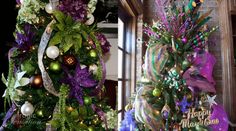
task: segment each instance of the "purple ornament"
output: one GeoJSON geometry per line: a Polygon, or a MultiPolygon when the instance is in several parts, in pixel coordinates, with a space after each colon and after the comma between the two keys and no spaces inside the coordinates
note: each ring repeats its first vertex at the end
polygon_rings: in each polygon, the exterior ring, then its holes
{"type": "Polygon", "coordinates": [[[186,37],[182,38],[181,42],[182,41],[185,45],[188,41],[187,38],[186,37]]]}
{"type": "Polygon", "coordinates": [[[212,106],[213,110],[212,114],[210,118],[211,120],[218,119],[219,121],[219,123],[217,124],[213,124],[209,126],[211,127],[213,131],[228,131],[228,120],[227,113],[226,113],[221,105],[214,105],[212,106]]]}
{"type": "Polygon", "coordinates": [[[165,111],[162,112],[163,117],[164,119],[168,119],[169,113],[169,112],[165,110],[165,111]]]}

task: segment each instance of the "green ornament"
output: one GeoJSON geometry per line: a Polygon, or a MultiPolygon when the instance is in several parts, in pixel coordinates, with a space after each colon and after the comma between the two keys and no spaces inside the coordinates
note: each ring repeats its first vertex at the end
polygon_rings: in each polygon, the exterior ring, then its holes
{"type": "Polygon", "coordinates": [[[97,57],[97,55],[96,51],[92,49],[92,51],[91,49],[89,53],[90,57],[95,58],[97,57]]]}
{"type": "Polygon", "coordinates": [[[42,118],[44,117],[44,114],[43,109],[38,109],[36,113],[37,117],[42,118]]]}
{"type": "Polygon", "coordinates": [[[183,70],[187,69],[190,65],[190,62],[188,60],[184,60],[182,63],[182,68],[183,70]]]}
{"type": "Polygon", "coordinates": [[[88,131],[95,131],[94,127],[90,126],[88,127],[88,131]]]}
{"type": "Polygon", "coordinates": [[[92,102],[92,98],[88,96],[85,96],[84,99],[84,104],[86,105],[90,105],[92,102]]]}
{"type": "Polygon", "coordinates": [[[161,90],[157,88],[155,88],[152,93],[154,95],[152,96],[160,97],[161,95],[161,90]]]}
{"type": "Polygon", "coordinates": [[[55,72],[59,72],[61,70],[61,66],[59,62],[58,61],[54,61],[50,63],[49,68],[51,71],[55,72]]]}
{"type": "Polygon", "coordinates": [[[21,69],[22,71],[26,71],[28,75],[29,74],[33,74],[35,72],[36,68],[37,67],[33,66],[33,62],[30,60],[26,60],[28,61],[23,62],[23,64],[21,64],[21,69]]]}

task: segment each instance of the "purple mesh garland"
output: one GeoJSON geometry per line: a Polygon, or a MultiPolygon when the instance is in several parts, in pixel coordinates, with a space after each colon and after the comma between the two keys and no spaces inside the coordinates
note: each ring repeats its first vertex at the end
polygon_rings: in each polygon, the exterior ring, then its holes
{"type": "Polygon", "coordinates": [[[59,5],[58,7],[60,11],[64,12],[66,14],[71,16],[74,20],[82,22],[86,20],[87,16],[87,7],[88,9],[86,2],[86,0],[62,0],[59,5]]]}

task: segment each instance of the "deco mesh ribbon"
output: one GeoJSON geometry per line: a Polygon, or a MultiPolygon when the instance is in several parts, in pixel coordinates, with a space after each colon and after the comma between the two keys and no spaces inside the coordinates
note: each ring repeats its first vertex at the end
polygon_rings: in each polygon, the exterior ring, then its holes
{"type": "Polygon", "coordinates": [[[43,56],[49,40],[51,35],[52,30],[50,30],[50,26],[55,22],[53,21],[49,23],[46,28],[42,36],[38,50],[38,65],[41,72],[42,77],[43,81],[43,84],[46,90],[50,93],[56,96],[59,96],[59,94],[55,89],[53,85],[53,83],[50,77],[46,71],[46,70],[43,63],[43,56]]]}
{"type": "Polygon", "coordinates": [[[160,44],[154,44],[156,45],[152,45],[147,48],[145,56],[144,71],[144,75],[145,73],[146,78],[150,79],[154,81],[158,81],[160,78],[160,73],[163,69],[168,59],[167,48],[167,46],[164,46],[160,44]]]}
{"type": "Polygon", "coordinates": [[[150,130],[157,131],[159,127],[159,129],[164,128],[164,126],[162,122],[162,117],[161,119],[160,113],[156,113],[154,112],[159,112],[151,107],[153,106],[149,104],[148,103],[145,97],[146,92],[147,92],[154,89],[154,87],[150,86],[143,86],[143,84],[140,88],[139,86],[137,92],[136,97],[134,102],[135,110],[135,119],[139,122],[143,123],[148,126],[150,130]]]}

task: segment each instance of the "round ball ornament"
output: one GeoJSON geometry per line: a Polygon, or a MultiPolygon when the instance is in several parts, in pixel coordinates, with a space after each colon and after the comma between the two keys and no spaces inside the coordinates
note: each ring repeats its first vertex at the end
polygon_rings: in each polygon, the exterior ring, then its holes
{"type": "Polygon", "coordinates": [[[38,109],[36,112],[37,117],[42,118],[44,117],[44,113],[42,109],[38,109]]]}
{"type": "Polygon", "coordinates": [[[93,24],[95,19],[93,15],[91,13],[87,15],[88,20],[84,23],[87,25],[92,25],[93,24]]]}
{"type": "Polygon", "coordinates": [[[57,46],[50,46],[46,49],[46,53],[47,57],[48,57],[52,59],[54,59],[58,57],[60,53],[60,52],[57,46]]]}
{"type": "Polygon", "coordinates": [[[33,114],[34,110],[34,108],[32,104],[27,101],[21,106],[21,113],[25,116],[29,116],[33,114]]]}
{"type": "Polygon", "coordinates": [[[184,60],[182,63],[182,68],[183,70],[187,69],[190,65],[190,62],[188,60],[184,60]]]}
{"type": "Polygon", "coordinates": [[[157,88],[155,88],[152,93],[154,95],[152,96],[160,97],[161,95],[161,90],[157,88]]]}
{"type": "Polygon", "coordinates": [[[175,131],[181,131],[181,128],[179,124],[177,123],[173,125],[172,130],[175,131]]]}
{"type": "Polygon", "coordinates": [[[188,42],[187,38],[185,37],[180,40],[185,44],[188,42]]]}
{"type": "Polygon", "coordinates": [[[84,104],[86,105],[90,105],[92,102],[92,98],[88,96],[85,96],[84,99],[84,104]]]}
{"type": "Polygon", "coordinates": [[[91,49],[89,53],[90,57],[95,58],[97,57],[97,55],[96,51],[92,49],[92,51],[91,49]]]}
{"type": "Polygon", "coordinates": [[[72,67],[76,65],[77,63],[77,58],[76,60],[75,56],[71,55],[65,55],[63,58],[63,60],[64,64],[70,67],[72,67]]]}
{"type": "Polygon", "coordinates": [[[30,79],[30,83],[32,87],[39,88],[43,86],[43,82],[42,77],[41,75],[34,75],[36,76],[32,76],[30,79]]]}
{"type": "Polygon", "coordinates": [[[52,4],[48,3],[45,7],[45,11],[49,14],[52,14],[55,9],[52,4]]]}
{"type": "Polygon", "coordinates": [[[71,112],[75,109],[73,107],[69,106],[66,108],[67,112],[71,112]]]}
{"type": "Polygon", "coordinates": [[[50,70],[54,72],[58,72],[61,71],[61,65],[58,61],[54,61],[50,63],[49,68],[50,70]]]}

